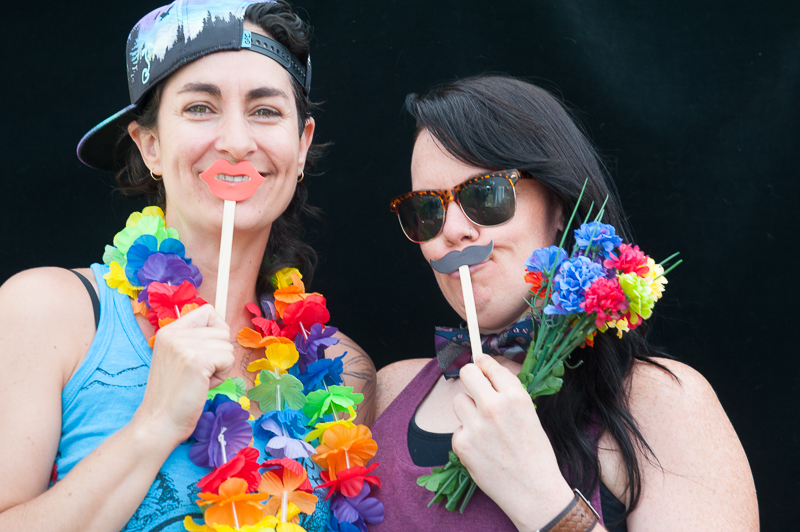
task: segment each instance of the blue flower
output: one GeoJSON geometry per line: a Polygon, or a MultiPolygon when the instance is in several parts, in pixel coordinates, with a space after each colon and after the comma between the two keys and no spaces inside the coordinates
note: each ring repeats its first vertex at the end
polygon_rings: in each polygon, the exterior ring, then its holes
{"type": "Polygon", "coordinates": [[[267,422],[271,420],[281,425],[292,438],[301,438],[305,436],[308,419],[301,411],[285,410],[283,411],[271,411],[263,414],[254,423],[254,433],[255,437],[261,440],[269,440],[275,433],[270,433],[269,428],[273,425],[267,422]]]}
{"type": "Polygon", "coordinates": [[[622,242],[621,238],[616,234],[615,229],[612,225],[595,222],[581,224],[580,228],[574,231],[576,243],[579,248],[586,251],[602,251],[603,255],[608,259],[608,253],[619,246],[622,242]]]}
{"type": "Polygon", "coordinates": [[[560,314],[565,315],[583,312],[581,305],[585,299],[585,292],[594,280],[605,275],[603,267],[586,257],[582,256],[564,261],[554,279],[554,292],[552,296],[552,303],[544,308],[545,315],[560,314]]]}
{"type": "Polygon", "coordinates": [[[178,257],[188,264],[191,264],[191,259],[185,259],[185,247],[179,240],[172,238],[166,238],[159,243],[157,237],[147,234],[139,237],[135,240],[126,253],[127,263],[125,267],[126,276],[131,284],[135,286],[139,286],[138,272],[150,256],[158,252],[172,256],[178,257]]]}
{"type": "Polygon", "coordinates": [[[289,369],[289,373],[298,378],[303,385],[303,392],[306,394],[316,390],[324,389],[326,385],[341,385],[343,382],[340,374],[343,370],[343,365],[342,361],[344,354],[334,359],[330,359],[322,358],[306,367],[306,373],[300,373],[300,369],[296,365],[289,369]]]}
{"type": "Polygon", "coordinates": [[[532,272],[541,272],[546,275],[552,271],[557,270],[559,266],[568,256],[565,250],[557,246],[553,245],[546,248],[541,248],[534,251],[526,262],[525,266],[527,271],[532,272]]]}

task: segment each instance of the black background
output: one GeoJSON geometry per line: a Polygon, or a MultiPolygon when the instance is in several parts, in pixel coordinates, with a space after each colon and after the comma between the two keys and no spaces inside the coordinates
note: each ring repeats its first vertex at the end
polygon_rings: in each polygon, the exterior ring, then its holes
{"type": "MultiPolygon", "coordinates": [[[[785,529],[796,522],[796,494],[800,484],[796,320],[798,293],[798,174],[795,163],[800,137],[800,4],[794,1],[739,2],[675,0],[668,2],[514,1],[425,1],[339,2],[306,0],[300,12],[315,25],[313,99],[325,101],[317,116],[317,139],[334,143],[320,176],[307,176],[312,203],[324,209],[327,224],[311,226],[321,261],[312,288],[328,297],[333,323],[361,344],[380,367],[401,358],[432,356],[432,325],[457,323],[415,245],[406,241],[388,210],[388,199],[408,190],[412,121],[400,110],[406,93],[426,91],[433,83],[484,72],[502,72],[527,78],[552,90],[572,108],[607,161],[641,247],[658,259],[680,250],[685,261],[673,274],[655,318],[655,341],[703,373],[714,386],[746,449],[755,478],[764,530],[785,529]]],[[[45,265],[82,267],[101,260],[102,252],[131,211],[143,205],[112,194],[112,176],[81,166],[73,151],[84,132],[128,103],[124,58],[125,37],[135,22],[161,2],[83,2],[18,3],[7,13],[2,37],[3,175],[0,185],[0,281],[22,269],[45,265]]]]}

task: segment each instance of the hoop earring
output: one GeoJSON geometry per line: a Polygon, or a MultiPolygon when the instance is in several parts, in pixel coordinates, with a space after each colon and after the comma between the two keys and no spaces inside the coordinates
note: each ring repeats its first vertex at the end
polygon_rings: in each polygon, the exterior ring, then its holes
{"type": "Polygon", "coordinates": [[[304,173],[301,169],[301,174],[297,180],[297,183],[299,183],[303,181],[304,177],[304,173]]]}
{"type": "Polygon", "coordinates": [[[154,175],[152,169],[150,171],[151,178],[155,181],[161,181],[163,178],[163,176],[158,176],[158,178],[154,175]]]}

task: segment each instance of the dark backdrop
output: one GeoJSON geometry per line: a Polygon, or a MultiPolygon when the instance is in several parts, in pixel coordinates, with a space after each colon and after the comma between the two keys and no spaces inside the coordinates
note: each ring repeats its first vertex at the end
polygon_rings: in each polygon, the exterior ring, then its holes
{"type": "MultiPolygon", "coordinates": [[[[424,0],[340,2],[308,0],[302,5],[315,27],[313,97],[325,103],[317,118],[319,139],[334,143],[320,176],[307,176],[312,202],[324,210],[328,224],[311,226],[321,262],[312,288],[327,295],[334,323],[360,343],[380,367],[404,357],[432,356],[432,325],[457,322],[416,247],[405,240],[387,208],[390,197],[408,190],[412,123],[400,110],[406,93],[423,91],[438,82],[494,70],[525,77],[553,90],[573,109],[608,162],[640,245],[657,259],[680,250],[686,263],[674,272],[655,321],[655,340],[706,376],[717,391],[747,451],[755,478],[764,530],[785,528],[796,522],[795,499],[800,480],[797,454],[800,435],[794,305],[798,298],[797,231],[798,174],[794,162],[799,143],[800,4],[793,1],[746,2],[682,0],[646,2],[424,0]]],[[[35,11],[16,2],[2,31],[3,159],[0,282],[21,269],[45,265],[77,267],[101,260],[103,247],[123,225],[128,213],[142,205],[112,195],[112,176],[82,167],[73,152],[83,132],[128,103],[123,52],[128,29],[159,2],[39,2],[35,11]]]]}

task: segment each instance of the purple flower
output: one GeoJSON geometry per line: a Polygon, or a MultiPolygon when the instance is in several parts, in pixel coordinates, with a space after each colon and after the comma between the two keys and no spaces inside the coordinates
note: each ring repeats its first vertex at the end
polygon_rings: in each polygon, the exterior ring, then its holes
{"type": "Polygon", "coordinates": [[[274,296],[269,293],[262,293],[260,297],[260,302],[263,313],[263,318],[274,321],[278,319],[277,311],[274,302],[274,296]]]}
{"type": "Polygon", "coordinates": [[[324,357],[324,350],[328,347],[337,344],[339,340],[333,336],[339,329],[329,326],[325,328],[322,324],[318,323],[313,325],[308,332],[307,338],[301,333],[296,336],[295,343],[296,347],[301,355],[298,362],[300,369],[300,373],[305,373],[307,366],[324,357]]]}
{"type": "Polygon", "coordinates": [[[334,359],[330,359],[322,358],[307,366],[305,373],[301,373],[297,366],[290,368],[289,373],[298,378],[303,385],[303,393],[307,394],[313,391],[325,388],[325,385],[341,385],[343,382],[340,374],[343,370],[343,365],[342,361],[344,354],[334,359]]]}
{"type": "Polygon", "coordinates": [[[292,437],[289,431],[280,423],[273,418],[266,418],[260,425],[261,430],[270,438],[265,448],[266,451],[275,458],[282,458],[286,457],[297,460],[303,458],[307,458],[316,453],[316,449],[302,439],[298,438],[292,437]]]}
{"type": "Polygon", "coordinates": [[[565,250],[557,246],[553,245],[546,248],[541,248],[534,251],[526,262],[525,266],[527,271],[532,272],[542,272],[545,276],[552,271],[557,270],[559,266],[568,256],[565,250]]]}
{"type": "Polygon", "coordinates": [[[157,238],[152,235],[146,234],[139,237],[135,240],[126,253],[126,258],[127,262],[125,268],[126,276],[131,284],[139,287],[138,272],[150,256],[159,252],[165,254],[172,254],[190,264],[191,260],[185,258],[185,249],[183,244],[179,240],[171,238],[166,238],[159,244],[157,238]]]}
{"type": "Polygon", "coordinates": [[[583,250],[590,251],[602,251],[603,255],[608,259],[608,253],[619,246],[622,242],[621,238],[616,235],[615,228],[611,225],[598,222],[583,223],[579,228],[574,231],[575,240],[578,247],[583,250]]]}
{"type": "Polygon", "coordinates": [[[167,254],[158,252],[149,256],[137,273],[139,284],[146,288],[139,294],[139,301],[147,302],[147,288],[152,281],[178,286],[185,280],[190,282],[196,289],[202,282],[202,275],[196,266],[185,262],[179,255],[171,253],[167,254]]]}
{"type": "Polygon", "coordinates": [[[583,312],[581,305],[585,299],[585,291],[594,280],[605,275],[603,267],[586,257],[581,256],[564,261],[554,279],[554,287],[555,291],[552,296],[552,303],[544,308],[544,313],[549,315],[556,314],[566,315],[583,312]]]}
{"type": "Polygon", "coordinates": [[[373,497],[367,497],[370,493],[370,488],[367,482],[365,482],[359,494],[354,497],[346,497],[339,493],[333,496],[330,505],[333,514],[340,523],[346,522],[354,525],[362,532],[367,532],[366,523],[375,524],[382,522],[384,515],[384,507],[380,500],[373,497]]]}
{"type": "Polygon", "coordinates": [[[252,437],[252,428],[248,422],[249,414],[238,402],[230,401],[220,401],[214,412],[210,409],[202,414],[192,435],[198,441],[190,448],[189,455],[192,462],[201,467],[215,468],[220,466],[230,459],[240,450],[248,446],[252,437]],[[225,450],[223,457],[222,444],[224,440],[225,450]]]}

